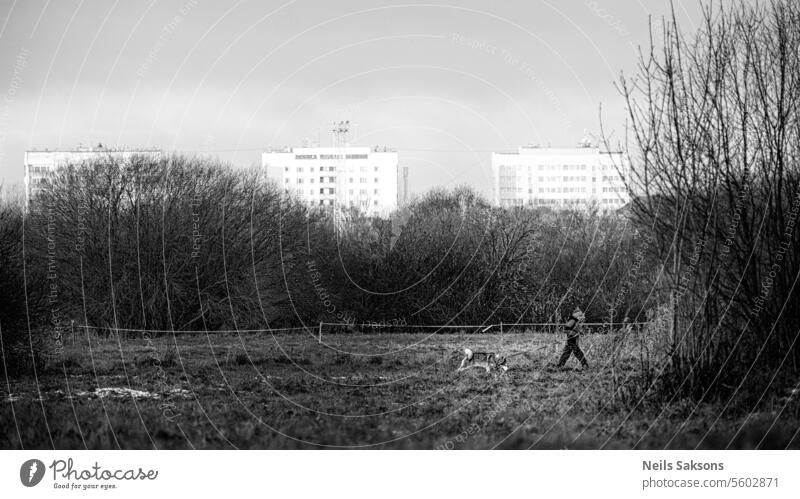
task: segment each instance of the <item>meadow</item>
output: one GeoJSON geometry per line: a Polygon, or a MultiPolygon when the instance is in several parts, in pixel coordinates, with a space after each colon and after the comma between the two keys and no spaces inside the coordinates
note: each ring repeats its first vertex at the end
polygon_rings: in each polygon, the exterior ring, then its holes
{"type": "Polygon", "coordinates": [[[789,393],[761,404],[755,413],[727,412],[718,400],[698,404],[680,399],[656,403],[639,388],[646,370],[659,369],[659,344],[652,335],[590,334],[580,340],[592,366],[582,371],[573,358],[563,370],[548,366],[559,356],[564,335],[527,331],[496,334],[349,333],[324,336],[321,343],[312,333],[182,335],[157,337],[80,335],[73,341],[68,336],[63,353],[33,374],[4,381],[0,417],[0,448],[121,448],[125,449],[250,448],[265,449],[310,448],[518,449],[531,448],[771,448],[800,447],[797,431],[800,417],[796,395],[789,393]],[[513,354],[508,372],[475,370],[456,373],[464,347],[513,354]]]}

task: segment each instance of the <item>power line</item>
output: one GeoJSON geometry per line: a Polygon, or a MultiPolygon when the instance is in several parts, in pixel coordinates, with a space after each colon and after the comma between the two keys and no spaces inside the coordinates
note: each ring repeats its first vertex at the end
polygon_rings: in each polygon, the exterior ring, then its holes
{"type": "MultiPolygon", "coordinates": [[[[242,152],[267,152],[272,148],[266,147],[247,147],[249,148],[225,149],[210,149],[204,150],[178,149],[162,150],[168,152],[217,153],[242,152]]],[[[397,148],[398,151],[423,152],[446,153],[492,153],[503,152],[500,150],[481,150],[459,149],[445,149],[423,148],[397,148]]],[[[370,147],[368,146],[349,146],[352,147],[370,147]]]]}

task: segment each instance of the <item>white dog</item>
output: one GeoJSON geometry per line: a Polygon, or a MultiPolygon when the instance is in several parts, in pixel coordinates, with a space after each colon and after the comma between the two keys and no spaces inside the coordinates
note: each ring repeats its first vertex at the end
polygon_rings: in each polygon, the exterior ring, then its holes
{"type": "Polygon", "coordinates": [[[470,348],[465,348],[464,352],[465,354],[457,371],[458,372],[473,368],[484,368],[488,374],[492,368],[498,368],[507,371],[506,358],[493,352],[473,352],[470,348]]]}

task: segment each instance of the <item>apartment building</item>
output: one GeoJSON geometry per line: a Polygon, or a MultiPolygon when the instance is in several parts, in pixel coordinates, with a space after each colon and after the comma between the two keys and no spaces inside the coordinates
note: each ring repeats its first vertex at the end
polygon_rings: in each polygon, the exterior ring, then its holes
{"type": "Polygon", "coordinates": [[[157,159],[161,154],[161,150],[151,149],[126,149],[108,148],[99,143],[97,146],[89,147],[80,146],[73,150],[30,150],[25,152],[24,161],[25,174],[24,179],[26,202],[30,203],[35,198],[36,194],[45,188],[50,178],[59,168],[70,164],[77,165],[98,160],[110,156],[120,160],[125,160],[135,156],[151,156],[157,159]]]}
{"type": "Polygon", "coordinates": [[[571,148],[559,148],[521,147],[515,153],[492,153],[493,189],[494,202],[501,206],[546,206],[556,209],[597,207],[602,210],[612,210],[620,208],[629,202],[629,196],[623,179],[629,170],[629,162],[622,152],[607,152],[591,145],[571,148]]]}
{"type": "Polygon", "coordinates": [[[342,146],[338,147],[295,147],[262,152],[262,166],[268,178],[280,185],[288,192],[292,192],[310,206],[335,207],[356,207],[370,215],[385,215],[396,209],[403,196],[399,175],[399,157],[396,151],[381,147],[342,146]]]}

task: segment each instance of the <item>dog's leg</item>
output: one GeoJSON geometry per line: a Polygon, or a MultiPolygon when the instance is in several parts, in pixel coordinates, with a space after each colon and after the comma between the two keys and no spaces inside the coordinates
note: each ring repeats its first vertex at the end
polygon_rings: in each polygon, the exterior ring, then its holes
{"type": "Polygon", "coordinates": [[[458,369],[457,368],[457,372],[461,372],[461,371],[465,370],[465,366],[468,359],[466,358],[468,357],[464,357],[458,369]]]}

